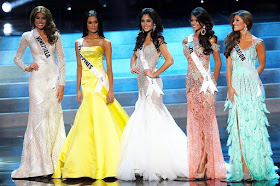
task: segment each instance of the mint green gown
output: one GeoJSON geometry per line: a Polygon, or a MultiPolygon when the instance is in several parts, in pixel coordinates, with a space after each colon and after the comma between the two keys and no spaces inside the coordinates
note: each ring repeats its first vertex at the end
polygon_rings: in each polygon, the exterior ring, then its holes
{"type": "MultiPolygon", "coordinates": [[[[225,103],[225,109],[229,108],[228,125],[227,129],[229,136],[227,143],[229,147],[229,151],[231,170],[232,174],[230,175],[229,179],[233,181],[239,181],[243,179],[243,168],[241,152],[239,141],[238,133],[240,133],[241,143],[242,149],[246,163],[251,175],[254,180],[268,180],[280,177],[276,174],[277,167],[275,166],[271,157],[272,153],[271,146],[267,129],[269,125],[266,113],[269,113],[266,107],[263,96],[257,96],[257,82],[250,74],[246,68],[241,65],[242,62],[234,49],[231,53],[232,63],[233,67],[232,72],[232,85],[238,95],[234,97],[234,102],[232,103],[227,99],[225,103]],[[238,119],[239,131],[237,125],[237,118],[238,119]]],[[[262,40],[258,38],[254,37],[251,47],[242,51],[250,63],[255,67],[257,55],[256,47],[262,40]]]]}

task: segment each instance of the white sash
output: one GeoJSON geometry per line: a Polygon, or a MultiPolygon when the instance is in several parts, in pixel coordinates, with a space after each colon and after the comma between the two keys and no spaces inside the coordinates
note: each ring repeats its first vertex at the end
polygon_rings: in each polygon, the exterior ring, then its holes
{"type": "MultiPolygon", "coordinates": [[[[162,90],[158,84],[157,83],[156,78],[152,78],[148,76],[146,76],[149,82],[148,88],[146,93],[146,97],[151,96],[152,96],[153,91],[155,91],[158,97],[160,97],[160,95],[164,95],[163,91],[162,90]]],[[[143,68],[145,69],[149,69],[148,63],[147,62],[144,56],[143,49],[143,48],[139,51],[140,59],[142,62],[143,68]]]]}
{"type": "Polygon", "coordinates": [[[201,87],[200,92],[204,92],[205,95],[208,87],[210,91],[213,95],[214,94],[216,90],[218,92],[216,85],[213,82],[211,78],[211,74],[210,61],[209,64],[208,70],[207,72],[202,64],[202,63],[198,57],[195,53],[193,49],[193,35],[192,33],[189,37],[188,35],[188,45],[191,56],[196,66],[203,77],[203,82],[201,87]]]}
{"type": "Polygon", "coordinates": [[[258,84],[257,87],[258,91],[257,94],[258,98],[259,96],[263,96],[264,99],[265,97],[265,93],[263,85],[261,79],[260,79],[257,71],[253,65],[249,63],[247,59],[243,53],[242,52],[241,47],[240,49],[239,45],[237,45],[233,48],[236,50],[237,54],[243,63],[241,63],[249,72],[258,84]]]}
{"type": "Polygon", "coordinates": [[[47,59],[45,59],[52,69],[55,75],[56,76],[57,76],[56,82],[54,82],[54,88],[57,88],[58,85],[59,73],[58,67],[56,63],[54,63],[53,58],[52,58],[50,53],[46,44],[38,32],[37,29],[33,29],[32,32],[32,34],[35,39],[40,47],[42,52],[46,58],[47,59]]]}
{"type": "Polygon", "coordinates": [[[101,72],[96,68],[82,55],[80,51],[81,51],[82,44],[83,42],[83,38],[79,38],[81,39],[78,39],[78,49],[79,55],[81,59],[84,63],[94,75],[98,78],[98,82],[96,87],[94,91],[100,94],[103,86],[106,88],[107,91],[109,88],[109,83],[106,78],[106,74],[105,70],[102,70],[101,72]]]}

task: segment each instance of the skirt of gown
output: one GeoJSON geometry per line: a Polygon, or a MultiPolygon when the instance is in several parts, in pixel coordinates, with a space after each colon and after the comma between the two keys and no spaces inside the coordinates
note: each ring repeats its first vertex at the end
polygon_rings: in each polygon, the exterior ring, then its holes
{"type": "Polygon", "coordinates": [[[30,74],[29,83],[29,112],[27,128],[25,133],[22,153],[20,167],[12,172],[11,177],[14,178],[22,178],[42,176],[53,174],[55,170],[55,166],[60,152],[65,141],[66,136],[65,132],[62,109],[60,104],[56,95],[58,89],[53,86],[57,83],[57,78],[48,64],[44,63],[39,63],[40,67],[38,71],[34,71],[30,74]]]}
{"type": "Polygon", "coordinates": [[[140,93],[139,98],[136,104],[134,112],[130,118],[124,130],[121,143],[122,143],[119,167],[118,170],[118,178],[122,180],[136,180],[135,174],[136,175],[142,176],[144,180],[152,181],[153,180],[168,179],[173,180],[179,177],[188,177],[187,138],[184,133],[177,125],[169,112],[162,102],[162,96],[157,97],[154,92],[152,97],[147,97],[140,93]]]}
{"type": "Polygon", "coordinates": [[[193,178],[196,176],[204,150],[207,154],[206,173],[207,178],[215,179],[220,178],[226,178],[226,165],[224,161],[221,145],[218,126],[215,111],[215,99],[216,97],[207,91],[205,94],[198,89],[192,88],[187,94],[187,101],[188,105],[187,116],[187,127],[189,158],[189,177],[193,178]]]}
{"type": "Polygon", "coordinates": [[[89,177],[95,179],[102,179],[108,177],[117,177],[117,168],[119,156],[121,135],[127,121],[128,121],[129,117],[116,99],[111,103],[107,105],[106,100],[107,90],[103,87],[101,94],[94,91],[98,81],[98,80],[93,74],[91,78],[90,74],[88,78],[82,78],[83,101],[76,115],[74,123],[68,135],[65,143],[59,157],[53,178],[70,178],[89,177]]]}

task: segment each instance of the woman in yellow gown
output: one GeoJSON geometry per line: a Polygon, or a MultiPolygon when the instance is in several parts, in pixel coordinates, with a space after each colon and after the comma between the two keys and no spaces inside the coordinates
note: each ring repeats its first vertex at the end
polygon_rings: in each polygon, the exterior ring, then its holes
{"type": "Polygon", "coordinates": [[[74,124],[69,133],[58,160],[53,178],[72,178],[89,177],[95,179],[101,179],[109,177],[116,177],[119,156],[121,135],[126,123],[130,119],[117,100],[114,99],[113,90],[113,79],[111,59],[112,48],[109,40],[105,39],[103,32],[102,23],[93,9],[87,13],[84,23],[83,32],[83,38],[77,40],[75,45],[77,60],[77,100],[81,105],[76,115],[74,124]],[[105,54],[107,66],[107,75],[103,66],[103,55],[105,54]],[[83,93],[79,90],[81,85],[83,93]]]}

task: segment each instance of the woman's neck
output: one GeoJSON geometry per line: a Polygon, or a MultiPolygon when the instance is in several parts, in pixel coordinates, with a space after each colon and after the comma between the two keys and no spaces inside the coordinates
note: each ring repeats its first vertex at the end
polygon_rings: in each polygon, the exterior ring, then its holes
{"type": "Polygon", "coordinates": [[[252,38],[252,34],[248,31],[247,31],[246,35],[244,30],[243,30],[241,31],[240,32],[241,38],[240,39],[244,40],[248,40],[252,38]]]}
{"type": "Polygon", "coordinates": [[[39,29],[36,27],[37,32],[41,35],[45,35],[44,30],[43,29],[39,29]]]}
{"type": "Polygon", "coordinates": [[[198,38],[200,33],[202,29],[203,28],[200,29],[196,31],[195,30],[194,37],[197,37],[198,38]]]}
{"type": "Polygon", "coordinates": [[[93,32],[89,32],[87,36],[87,38],[92,39],[99,39],[100,37],[98,33],[99,32],[91,33],[93,32]]]}

